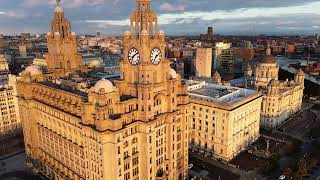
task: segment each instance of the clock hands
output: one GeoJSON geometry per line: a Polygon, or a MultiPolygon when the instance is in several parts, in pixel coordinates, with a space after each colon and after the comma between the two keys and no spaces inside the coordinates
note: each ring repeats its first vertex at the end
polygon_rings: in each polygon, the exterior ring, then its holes
{"type": "Polygon", "coordinates": [[[132,59],[136,58],[134,57],[140,53],[137,53],[133,55],[132,58],[132,59]]]}
{"type": "Polygon", "coordinates": [[[156,55],[154,59],[156,60],[159,55],[160,57],[160,53],[156,54],[156,55]]]}

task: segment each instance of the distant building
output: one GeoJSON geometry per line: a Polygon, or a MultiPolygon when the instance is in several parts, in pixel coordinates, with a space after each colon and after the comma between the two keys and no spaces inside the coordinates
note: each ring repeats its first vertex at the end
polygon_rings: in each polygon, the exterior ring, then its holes
{"type": "Polygon", "coordinates": [[[203,41],[210,41],[214,40],[214,36],[213,29],[212,27],[208,27],[208,29],[207,34],[201,34],[200,36],[200,40],[203,41]]]}
{"type": "Polygon", "coordinates": [[[265,56],[261,62],[252,70],[250,64],[245,71],[245,75],[243,79],[243,85],[256,89],[262,92],[263,96],[261,111],[261,126],[268,129],[275,128],[281,125],[291,115],[301,110],[302,104],[303,95],[304,87],[304,72],[301,70],[297,73],[294,80],[288,81],[278,81],[279,66],[276,60],[271,54],[271,50],[269,47],[265,56]]]}
{"type": "Polygon", "coordinates": [[[221,64],[220,69],[223,71],[221,72],[228,73],[232,73],[233,71],[234,64],[235,62],[234,51],[231,47],[230,49],[223,49],[221,52],[221,64]]]}
{"type": "Polygon", "coordinates": [[[257,91],[215,84],[210,84],[203,82],[189,80],[186,82],[190,98],[189,121],[189,125],[190,129],[189,134],[189,147],[194,151],[196,151],[208,156],[227,161],[231,160],[251,144],[256,141],[259,137],[260,116],[262,96],[257,91]]]}
{"type": "Polygon", "coordinates": [[[180,58],[181,56],[181,50],[177,48],[173,48],[169,50],[169,57],[172,58],[180,58]]]}
{"type": "Polygon", "coordinates": [[[91,67],[91,68],[95,66],[103,66],[104,63],[102,57],[98,56],[94,54],[84,54],[82,55],[83,65],[87,65],[91,67]]]}
{"type": "Polygon", "coordinates": [[[288,45],[290,44],[286,45],[285,51],[286,53],[286,55],[290,55],[294,54],[295,50],[295,49],[294,45],[288,45]]]}
{"type": "Polygon", "coordinates": [[[47,66],[46,58],[44,57],[35,57],[33,61],[33,65],[36,65],[43,68],[47,66]]]}
{"type": "Polygon", "coordinates": [[[199,77],[211,77],[212,59],[212,48],[198,48],[196,54],[196,63],[195,61],[196,67],[196,76],[199,77]]]}
{"type": "Polygon", "coordinates": [[[239,47],[241,48],[232,48],[234,52],[234,57],[235,61],[239,62],[246,61],[251,61],[253,60],[255,56],[255,52],[253,48],[243,48],[239,47]]]}
{"type": "Polygon", "coordinates": [[[9,82],[6,83],[8,84],[2,84],[0,88],[0,101],[1,99],[0,108],[0,135],[6,135],[4,134],[14,133],[21,129],[21,123],[19,111],[18,100],[16,94],[17,96],[16,85],[16,77],[11,75],[9,75],[9,82]]]}
{"type": "Polygon", "coordinates": [[[31,37],[30,33],[21,33],[20,35],[22,39],[30,39],[31,37]]]}
{"type": "Polygon", "coordinates": [[[0,55],[0,87],[4,85],[8,84],[10,71],[9,72],[9,67],[6,56],[4,55],[0,55]]]}
{"type": "Polygon", "coordinates": [[[231,47],[231,43],[219,42],[218,41],[215,45],[214,51],[213,54],[214,58],[213,63],[214,61],[213,65],[213,69],[217,69],[220,68],[222,60],[221,53],[222,55],[222,50],[230,49],[231,47]]]}
{"type": "Polygon", "coordinates": [[[276,45],[269,47],[272,49],[272,53],[276,55],[278,54],[282,54],[283,53],[285,48],[281,46],[274,46],[276,45]]]}
{"type": "Polygon", "coordinates": [[[26,58],[28,56],[27,51],[27,46],[23,44],[22,44],[20,45],[19,46],[19,53],[21,58],[26,58]]]}

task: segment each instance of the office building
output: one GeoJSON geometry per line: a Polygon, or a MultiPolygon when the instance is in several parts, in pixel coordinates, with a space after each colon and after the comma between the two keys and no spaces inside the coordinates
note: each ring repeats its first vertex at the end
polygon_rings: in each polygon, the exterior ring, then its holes
{"type": "Polygon", "coordinates": [[[211,77],[212,59],[212,48],[197,48],[196,55],[195,68],[196,66],[196,77],[211,77]]]}
{"type": "MultiPolygon", "coordinates": [[[[47,58],[47,65],[49,72],[44,73],[35,66],[31,66],[22,73],[18,83],[18,93],[22,117],[27,159],[27,165],[36,172],[50,179],[64,179],[109,180],[117,179],[121,180],[138,179],[158,180],[162,179],[179,180],[186,179],[188,174],[188,99],[187,88],[181,84],[181,78],[170,66],[170,61],[165,58],[165,33],[158,30],[157,16],[151,9],[151,0],[137,0],[137,6],[135,11],[130,17],[131,27],[130,31],[124,34],[124,58],[120,63],[120,80],[112,82],[106,79],[101,79],[91,86],[76,89],[77,81],[68,82],[77,71],[88,71],[80,66],[82,62],[76,51],[76,35],[70,31],[71,27],[70,23],[64,19],[64,13],[59,1],[55,9],[54,20],[52,24],[52,32],[48,33],[49,51],[47,58]],[[62,52],[59,56],[56,52],[62,52]],[[56,83],[58,79],[60,83],[56,83]]],[[[73,76],[77,79],[81,78],[83,74],[73,76]]]]}
{"type": "Polygon", "coordinates": [[[189,80],[185,83],[187,84],[190,98],[189,115],[189,125],[190,129],[189,134],[190,149],[196,151],[208,156],[227,161],[229,161],[245,149],[256,140],[259,138],[260,117],[262,96],[258,91],[233,87],[217,84],[209,84],[205,82],[189,80]]]}
{"type": "Polygon", "coordinates": [[[231,48],[231,43],[219,42],[218,41],[215,45],[214,52],[213,51],[214,58],[213,63],[214,61],[213,66],[213,68],[216,69],[220,68],[220,67],[222,63],[222,50],[227,50],[231,48]]]}

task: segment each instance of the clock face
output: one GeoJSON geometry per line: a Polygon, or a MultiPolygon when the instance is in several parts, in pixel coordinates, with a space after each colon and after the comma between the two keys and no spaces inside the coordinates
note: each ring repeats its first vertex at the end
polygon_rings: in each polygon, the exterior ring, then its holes
{"type": "Polygon", "coordinates": [[[162,54],[160,49],[158,48],[154,48],[153,50],[152,48],[151,55],[151,62],[155,65],[157,65],[161,62],[162,58],[162,54]]]}
{"type": "Polygon", "coordinates": [[[131,48],[128,53],[128,57],[129,61],[132,65],[136,65],[138,64],[140,60],[140,56],[139,51],[135,48],[131,48]]]}

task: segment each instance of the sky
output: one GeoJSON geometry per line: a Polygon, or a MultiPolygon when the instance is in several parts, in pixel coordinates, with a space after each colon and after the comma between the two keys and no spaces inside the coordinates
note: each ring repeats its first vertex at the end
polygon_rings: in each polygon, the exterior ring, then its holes
{"type": "MultiPolygon", "coordinates": [[[[226,35],[240,35],[273,34],[283,35],[292,34],[313,34],[320,33],[320,0],[152,0],[152,8],[157,14],[159,18],[159,29],[164,31],[169,35],[195,35],[206,32],[208,26],[214,27],[215,33],[226,35]]],[[[119,35],[129,29],[129,23],[128,18],[135,9],[136,0],[62,0],[62,6],[66,16],[71,22],[73,31],[78,34],[102,32],[102,34],[119,35]]],[[[0,0],[0,34],[17,34],[22,32],[39,33],[44,33],[49,31],[50,24],[55,6],[55,0],[0,0]]]]}

